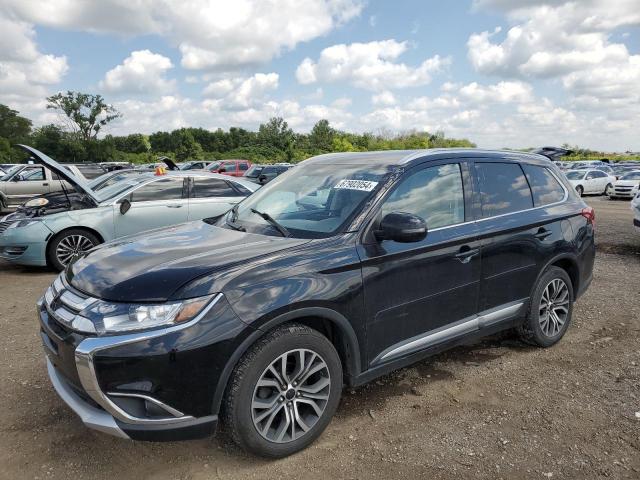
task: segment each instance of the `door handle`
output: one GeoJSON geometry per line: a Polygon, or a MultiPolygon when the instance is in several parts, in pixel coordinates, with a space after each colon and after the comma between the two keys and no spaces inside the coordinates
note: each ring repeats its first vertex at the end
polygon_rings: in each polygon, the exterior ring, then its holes
{"type": "Polygon", "coordinates": [[[42,186],[49,186],[49,184],[47,183],[43,183],[42,186]]]}
{"type": "Polygon", "coordinates": [[[182,208],[183,205],[168,205],[165,207],[170,208],[182,208]]]}
{"type": "Polygon", "coordinates": [[[540,240],[544,240],[545,239],[552,234],[552,231],[549,230],[545,228],[540,228],[534,236],[538,239],[540,240]]]}
{"type": "Polygon", "coordinates": [[[477,255],[481,251],[477,248],[472,249],[467,246],[461,246],[459,253],[455,254],[455,258],[458,259],[461,263],[465,264],[469,263],[472,258],[477,255]]]}

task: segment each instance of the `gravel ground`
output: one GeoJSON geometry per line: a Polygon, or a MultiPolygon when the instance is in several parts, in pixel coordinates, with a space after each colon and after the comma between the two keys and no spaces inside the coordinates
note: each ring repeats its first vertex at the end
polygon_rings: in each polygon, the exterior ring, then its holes
{"type": "Polygon", "coordinates": [[[572,326],[561,343],[545,350],[528,347],[512,338],[492,339],[453,350],[387,376],[355,390],[345,390],[339,412],[322,437],[306,451],[279,461],[266,461],[245,454],[222,438],[176,443],[136,443],[118,439],[88,430],[56,395],[47,378],[35,321],[34,303],[54,277],[52,272],[14,267],[0,262],[0,327],[4,337],[0,345],[0,478],[68,479],[116,478],[123,479],[296,478],[481,478],[492,479],[533,478],[640,478],[640,237],[634,233],[628,202],[592,197],[586,200],[596,208],[598,253],[593,285],[576,305],[572,326]]]}

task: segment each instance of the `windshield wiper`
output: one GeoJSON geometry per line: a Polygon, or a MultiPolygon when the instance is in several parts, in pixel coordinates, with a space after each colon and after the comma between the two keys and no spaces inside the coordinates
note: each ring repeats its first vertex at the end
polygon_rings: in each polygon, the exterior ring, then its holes
{"type": "Polygon", "coordinates": [[[280,232],[283,237],[292,237],[291,233],[282,225],[274,219],[267,213],[259,211],[253,208],[249,208],[251,212],[260,216],[277,230],[280,232]]]}

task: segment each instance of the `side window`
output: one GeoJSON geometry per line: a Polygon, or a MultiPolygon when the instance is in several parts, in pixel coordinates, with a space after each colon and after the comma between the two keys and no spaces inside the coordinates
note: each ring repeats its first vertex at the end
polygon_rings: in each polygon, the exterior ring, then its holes
{"type": "Polygon", "coordinates": [[[228,197],[240,195],[225,181],[214,178],[195,177],[194,180],[192,197],[197,198],[228,197]]]}
{"type": "Polygon", "coordinates": [[[44,170],[41,168],[30,168],[25,172],[21,172],[21,174],[23,181],[43,181],[45,177],[44,176],[44,170]]]}
{"type": "Polygon", "coordinates": [[[492,163],[476,162],[475,167],[481,201],[483,218],[525,210],[533,207],[532,194],[521,167],[516,163],[492,163]]]}
{"type": "Polygon", "coordinates": [[[460,165],[456,163],[436,166],[425,168],[411,174],[403,180],[385,201],[382,207],[382,215],[392,212],[405,212],[417,215],[426,220],[428,228],[432,229],[464,222],[464,192],[460,165]]]}
{"type": "Polygon", "coordinates": [[[564,197],[564,191],[561,185],[558,181],[546,167],[524,164],[522,166],[532,192],[534,204],[537,207],[561,201],[564,197]]]}
{"type": "Polygon", "coordinates": [[[132,194],[131,202],[155,201],[160,200],[168,200],[183,199],[183,178],[165,178],[145,185],[135,190],[132,194]]]}
{"type": "Polygon", "coordinates": [[[240,171],[246,171],[248,168],[248,164],[243,162],[244,163],[240,163],[239,166],[240,171]]]}
{"type": "Polygon", "coordinates": [[[78,165],[77,167],[81,174],[87,179],[94,179],[98,177],[105,173],[103,169],[98,166],[91,165],[91,166],[78,165]]]}

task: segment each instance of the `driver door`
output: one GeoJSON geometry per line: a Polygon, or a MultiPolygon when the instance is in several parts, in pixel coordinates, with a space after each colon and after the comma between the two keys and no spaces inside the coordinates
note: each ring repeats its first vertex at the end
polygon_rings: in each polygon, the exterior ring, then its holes
{"type": "Polygon", "coordinates": [[[404,212],[417,215],[426,220],[428,230],[425,239],[412,243],[402,243],[391,240],[377,240],[374,235],[367,234],[358,249],[362,262],[367,328],[367,348],[369,363],[372,367],[391,361],[450,339],[453,334],[460,332],[454,324],[477,314],[480,279],[480,250],[471,216],[470,200],[464,193],[472,191],[467,164],[454,162],[415,167],[414,171],[407,172],[384,202],[374,224],[370,228],[374,229],[383,216],[392,212],[404,212]]]}
{"type": "Polygon", "coordinates": [[[186,177],[164,177],[142,185],[125,198],[131,202],[131,208],[124,214],[119,210],[122,200],[114,205],[114,229],[116,238],[166,226],[170,226],[188,221],[188,199],[186,193],[186,177]]]}
{"type": "Polygon", "coordinates": [[[6,192],[9,203],[9,206],[16,206],[20,205],[34,196],[49,193],[51,181],[45,177],[45,168],[38,166],[24,168],[19,174],[12,177],[12,181],[6,183],[6,192]]]}

